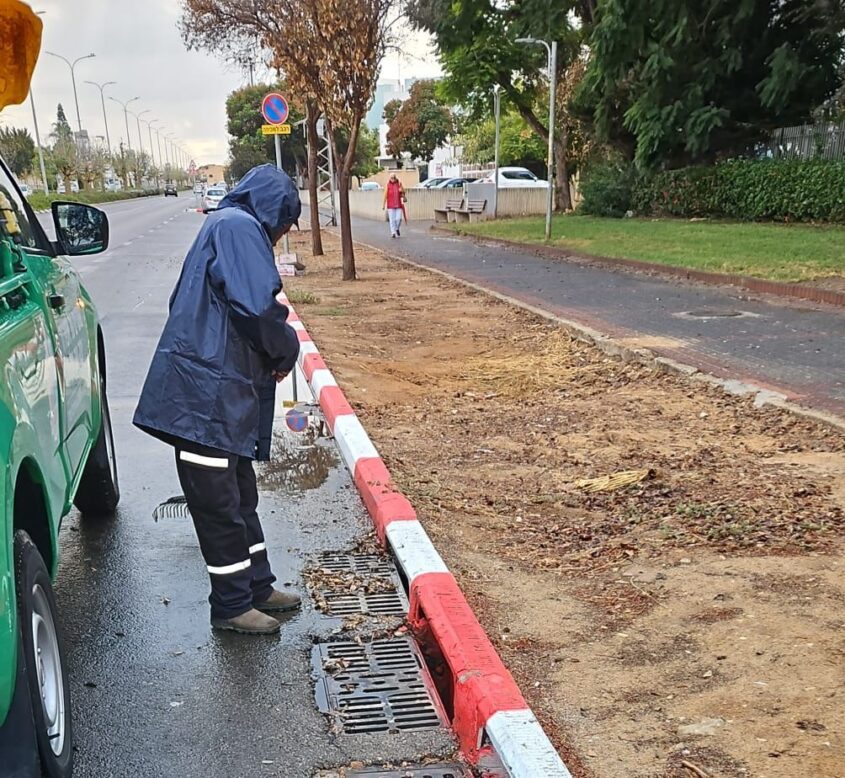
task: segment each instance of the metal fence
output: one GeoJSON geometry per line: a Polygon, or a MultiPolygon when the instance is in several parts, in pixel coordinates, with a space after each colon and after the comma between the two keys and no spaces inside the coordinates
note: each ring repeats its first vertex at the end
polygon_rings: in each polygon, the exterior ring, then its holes
{"type": "Polygon", "coordinates": [[[766,149],[767,155],[777,158],[816,159],[836,160],[845,159],[845,121],[838,124],[826,123],[780,128],[773,131],[766,149]]]}

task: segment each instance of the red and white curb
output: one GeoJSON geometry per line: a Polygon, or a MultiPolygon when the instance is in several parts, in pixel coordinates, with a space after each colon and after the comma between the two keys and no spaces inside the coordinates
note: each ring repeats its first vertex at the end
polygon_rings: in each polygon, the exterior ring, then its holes
{"type": "Polygon", "coordinates": [[[571,778],[571,774],[555,750],[481,626],[456,581],[435,548],[407,498],[397,490],[384,463],[284,293],[277,299],[290,308],[289,324],[296,330],[300,343],[299,365],[322,412],[375,526],[379,539],[389,547],[408,581],[410,606],[409,620],[416,634],[436,643],[451,674],[452,725],[464,755],[475,765],[491,747],[512,778],[571,778]]]}

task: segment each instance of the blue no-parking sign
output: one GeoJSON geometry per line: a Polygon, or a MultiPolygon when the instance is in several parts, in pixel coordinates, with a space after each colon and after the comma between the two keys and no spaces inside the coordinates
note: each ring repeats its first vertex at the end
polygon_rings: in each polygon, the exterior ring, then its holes
{"type": "Polygon", "coordinates": [[[271,125],[283,125],[289,116],[289,106],[285,97],[278,93],[272,92],[264,96],[261,106],[261,112],[266,122],[271,125]]]}

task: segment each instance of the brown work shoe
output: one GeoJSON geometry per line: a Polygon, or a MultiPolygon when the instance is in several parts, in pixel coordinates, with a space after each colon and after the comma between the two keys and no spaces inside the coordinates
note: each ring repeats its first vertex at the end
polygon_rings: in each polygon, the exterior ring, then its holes
{"type": "Polygon", "coordinates": [[[282,612],[296,610],[301,606],[301,600],[300,596],[293,592],[289,593],[273,589],[269,598],[262,602],[253,602],[254,608],[261,611],[276,612],[282,612]]]}
{"type": "Polygon", "coordinates": [[[281,626],[279,621],[253,608],[245,613],[230,619],[211,619],[212,628],[221,630],[229,630],[244,634],[272,634],[278,632],[281,626]]]}

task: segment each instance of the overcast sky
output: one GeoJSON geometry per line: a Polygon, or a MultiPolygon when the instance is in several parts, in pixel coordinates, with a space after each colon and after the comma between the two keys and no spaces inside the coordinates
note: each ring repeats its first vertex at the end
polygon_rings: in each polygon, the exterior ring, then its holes
{"type": "MultiPolygon", "coordinates": [[[[66,63],[45,53],[51,51],[72,59],[94,51],[97,57],[80,62],[75,69],[82,125],[92,137],[105,134],[99,91],[84,80],[118,82],[105,92],[124,101],[139,95],[140,99],[129,108],[138,111],[150,110],[142,119],[158,119],[166,131],[177,136],[198,165],[225,161],[227,153],[225,100],[228,93],[248,82],[247,76],[218,58],[202,52],[187,52],[177,30],[180,2],[172,0],[32,0],[33,10],[44,11],[42,49],[32,83],[42,143],[55,120],[57,103],[61,102],[74,131],[77,127],[70,72],[66,63]]],[[[384,78],[431,77],[440,72],[427,40],[422,36],[412,34],[406,35],[401,58],[394,53],[385,61],[382,73],[384,78]]],[[[0,123],[34,129],[29,101],[21,105],[8,107],[0,113],[0,123]]],[[[112,146],[126,137],[123,109],[115,103],[105,100],[112,146]]],[[[137,148],[138,138],[136,121],[130,116],[130,132],[133,148],[137,148]]],[[[147,126],[142,123],[142,138],[145,150],[149,144],[147,126]]]]}

